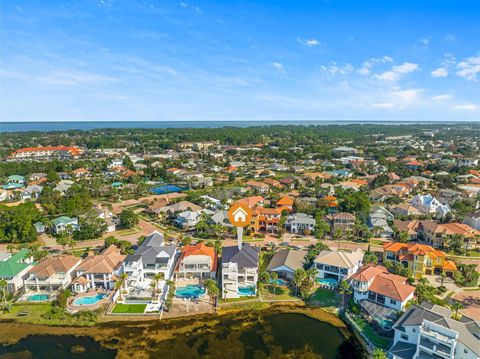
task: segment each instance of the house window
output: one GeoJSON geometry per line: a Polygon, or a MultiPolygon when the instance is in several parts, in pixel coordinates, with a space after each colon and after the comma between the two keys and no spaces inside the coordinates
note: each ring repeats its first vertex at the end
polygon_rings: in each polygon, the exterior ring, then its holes
{"type": "Polygon", "coordinates": [[[468,351],[465,347],[464,352],[466,355],[468,352],[468,351]]]}
{"type": "Polygon", "coordinates": [[[416,328],[412,328],[412,330],[415,334],[416,331],[416,328]]]}
{"type": "Polygon", "coordinates": [[[402,333],[401,335],[401,339],[408,340],[409,338],[407,334],[402,333]]]}
{"type": "Polygon", "coordinates": [[[398,304],[397,303],[397,301],[392,299],[390,299],[390,303],[394,305],[398,304]]]}

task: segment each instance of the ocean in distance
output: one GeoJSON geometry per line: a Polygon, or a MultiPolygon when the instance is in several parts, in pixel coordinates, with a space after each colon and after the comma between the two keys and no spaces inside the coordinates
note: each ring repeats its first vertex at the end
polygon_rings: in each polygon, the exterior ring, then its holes
{"type": "Polygon", "coordinates": [[[303,121],[299,120],[295,121],[265,121],[257,120],[255,121],[120,121],[116,122],[110,121],[89,121],[67,122],[0,122],[0,132],[17,132],[38,131],[42,132],[49,131],[88,130],[111,128],[130,128],[153,129],[176,128],[211,128],[234,127],[269,126],[276,125],[302,125],[306,126],[313,125],[338,125],[361,124],[376,124],[393,125],[419,123],[427,124],[432,123],[440,123],[433,121],[351,121],[345,120],[303,121]]]}

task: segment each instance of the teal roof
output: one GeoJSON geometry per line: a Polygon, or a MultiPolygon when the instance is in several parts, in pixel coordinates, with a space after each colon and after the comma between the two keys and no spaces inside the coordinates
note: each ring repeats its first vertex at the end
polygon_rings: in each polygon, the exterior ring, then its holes
{"type": "Polygon", "coordinates": [[[62,224],[66,225],[75,222],[76,219],[75,218],[71,218],[67,216],[62,216],[57,218],[52,221],[53,225],[58,226],[56,225],[62,224]]]}
{"type": "Polygon", "coordinates": [[[6,190],[13,189],[22,188],[24,187],[23,184],[17,183],[7,183],[7,184],[2,186],[2,188],[6,190]]]}
{"type": "Polygon", "coordinates": [[[27,259],[28,253],[28,249],[23,249],[18,252],[14,253],[7,259],[0,262],[0,277],[12,277],[16,275],[22,271],[31,264],[23,262],[23,260],[27,259]]]}
{"type": "Polygon", "coordinates": [[[12,175],[8,177],[8,182],[25,182],[25,177],[18,175],[12,175]]]}
{"type": "Polygon", "coordinates": [[[113,182],[112,185],[112,187],[118,187],[123,185],[123,183],[121,182],[113,182]]]}

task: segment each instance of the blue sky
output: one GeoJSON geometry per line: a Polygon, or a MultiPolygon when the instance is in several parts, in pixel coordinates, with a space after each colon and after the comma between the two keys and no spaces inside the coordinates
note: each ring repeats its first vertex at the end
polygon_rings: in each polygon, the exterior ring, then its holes
{"type": "Polygon", "coordinates": [[[98,0],[54,1],[44,0],[20,1],[3,1],[0,16],[0,121],[171,120],[377,120],[480,120],[480,0],[387,1],[357,0],[301,1],[208,1],[98,0]]]}

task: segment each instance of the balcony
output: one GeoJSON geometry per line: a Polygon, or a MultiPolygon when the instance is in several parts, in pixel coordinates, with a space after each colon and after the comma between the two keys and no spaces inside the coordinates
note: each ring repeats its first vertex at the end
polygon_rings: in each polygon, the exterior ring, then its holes
{"type": "Polygon", "coordinates": [[[433,342],[427,338],[421,337],[420,343],[421,347],[422,347],[429,350],[430,351],[450,359],[452,350],[449,346],[442,344],[440,344],[433,342]]]}
{"type": "Polygon", "coordinates": [[[452,338],[433,330],[432,330],[427,326],[423,324],[420,328],[420,334],[424,336],[432,339],[441,344],[443,343],[445,345],[451,346],[454,344],[455,340],[452,338]]]}

